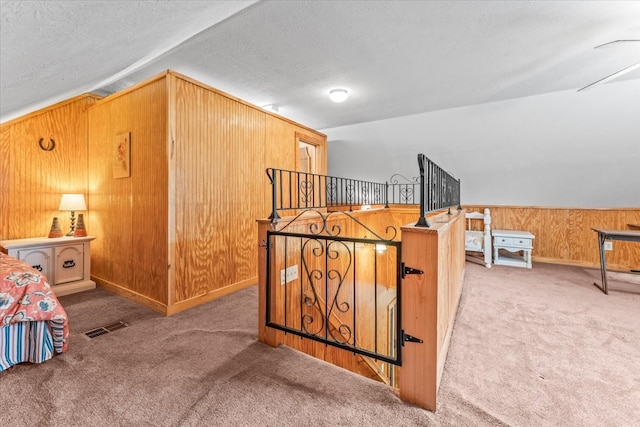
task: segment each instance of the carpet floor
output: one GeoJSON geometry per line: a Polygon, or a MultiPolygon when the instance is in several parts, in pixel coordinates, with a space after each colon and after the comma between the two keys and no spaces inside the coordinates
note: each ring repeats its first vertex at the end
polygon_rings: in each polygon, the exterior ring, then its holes
{"type": "Polygon", "coordinates": [[[597,270],[535,263],[533,270],[499,266],[488,269],[468,262],[460,305],[438,398],[436,414],[402,402],[390,388],[286,347],[272,348],[257,341],[257,287],[252,287],[167,318],[128,300],[99,289],[59,298],[70,316],[70,351],[40,365],[22,364],[0,373],[0,425],[77,426],[496,426],[639,426],[640,420],[640,287],[631,274],[610,276],[610,295],[605,295],[592,284],[600,276],[597,270]],[[130,326],[89,340],[83,332],[121,319],[130,326]]]}

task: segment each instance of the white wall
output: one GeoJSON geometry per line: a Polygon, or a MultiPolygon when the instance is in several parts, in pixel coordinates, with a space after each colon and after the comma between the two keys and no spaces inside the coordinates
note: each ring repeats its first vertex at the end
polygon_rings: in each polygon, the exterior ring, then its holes
{"type": "Polygon", "coordinates": [[[417,153],[423,153],[440,166],[462,180],[461,198],[463,204],[578,207],[640,207],[640,80],[636,79],[606,84],[583,92],[567,91],[434,112],[322,130],[328,137],[328,175],[385,182],[395,173],[401,173],[409,178],[419,175],[417,153]]]}

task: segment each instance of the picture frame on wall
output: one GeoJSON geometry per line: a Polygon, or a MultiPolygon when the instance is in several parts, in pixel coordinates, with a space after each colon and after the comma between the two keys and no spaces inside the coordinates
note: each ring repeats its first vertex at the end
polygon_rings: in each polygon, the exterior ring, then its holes
{"type": "Polygon", "coordinates": [[[130,132],[126,132],[115,136],[113,148],[113,178],[125,178],[130,177],[130,132]]]}

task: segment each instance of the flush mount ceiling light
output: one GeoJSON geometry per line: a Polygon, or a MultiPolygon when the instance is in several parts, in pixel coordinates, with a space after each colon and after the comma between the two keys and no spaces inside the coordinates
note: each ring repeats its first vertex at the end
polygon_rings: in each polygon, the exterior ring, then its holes
{"type": "Polygon", "coordinates": [[[338,89],[333,89],[329,91],[329,97],[333,102],[340,103],[345,101],[348,97],[348,92],[346,89],[340,88],[338,89]]]}

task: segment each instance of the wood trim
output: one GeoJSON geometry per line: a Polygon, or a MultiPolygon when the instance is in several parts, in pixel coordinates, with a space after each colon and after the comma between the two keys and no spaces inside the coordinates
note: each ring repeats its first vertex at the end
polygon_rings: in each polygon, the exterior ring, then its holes
{"type": "Polygon", "coordinates": [[[103,279],[91,275],[92,280],[96,282],[97,286],[105,289],[113,293],[138,303],[164,315],[168,315],[168,307],[165,305],[148,297],[103,279]]]}
{"type": "Polygon", "coordinates": [[[72,103],[88,98],[94,99],[98,101],[102,99],[102,97],[98,95],[87,93],[57,103],[27,114],[21,116],[5,122],[1,122],[0,126],[12,125],[31,118],[36,117],[42,114],[45,114],[51,111],[65,106],[72,103]]]}
{"type": "Polygon", "coordinates": [[[138,90],[143,87],[153,83],[159,80],[166,78],[170,71],[166,71],[158,75],[152,77],[139,83],[103,98],[102,98],[92,106],[89,110],[100,106],[117,99],[130,93],[138,90]]]}
{"type": "Polygon", "coordinates": [[[172,305],[167,308],[167,315],[170,316],[175,314],[197,306],[225,296],[251,286],[256,285],[258,281],[258,277],[252,277],[247,279],[222,288],[216,289],[204,295],[181,301],[172,305]]]}
{"type": "Polygon", "coordinates": [[[636,211],[640,208],[634,207],[580,207],[558,206],[536,206],[514,205],[485,205],[470,204],[466,205],[462,205],[462,209],[474,208],[474,209],[480,206],[491,209],[494,208],[517,209],[530,209],[553,210],[578,210],[601,211],[608,211],[610,210],[623,211],[627,210],[632,211],[636,211]]]}

